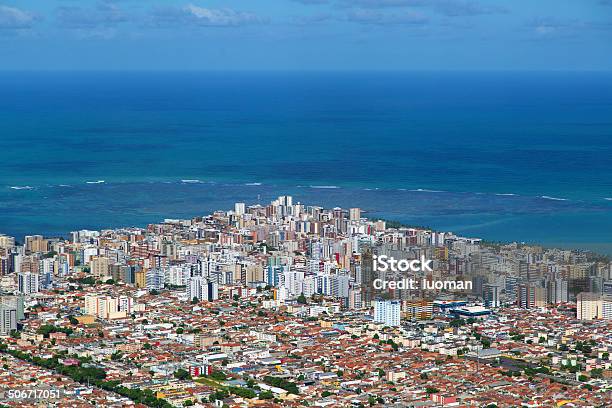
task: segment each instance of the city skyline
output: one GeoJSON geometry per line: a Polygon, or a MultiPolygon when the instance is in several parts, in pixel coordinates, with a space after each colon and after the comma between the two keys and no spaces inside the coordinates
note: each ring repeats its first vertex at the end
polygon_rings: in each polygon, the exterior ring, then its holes
{"type": "Polygon", "coordinates": [[[51,406],[162,408],[380,408],[384,407],[573,408],[612,408],[612,0],[0,0],[0,367],[0,408],[51,406]]]}
{"type": "Polygon", "coordinates": [[[0,352],[11,377],[0,377],[0,402],[15,406],[26,401],[47,400],[112,407],[138,403],[151,407],[227,407],[374,406],[438,407],[462,405],[505,408],[515,407],[517,402],[537,406],[609,406],[611,381],[612,261],[588,253],[514,244],[490,244],[477,239],[368,219],[359,207],[329,208],[297,202],[290,196],[280,196],[263,206],[237,202],[233,207],[189,219],[169,219],[142,227],[72,231],[69,241],[31,234],[21,246],[12,237],[0,236],[0,352]],[[402,275],[430,281],[471,281],[469,288],[377,290],[373,279],[398,279],[396,272],[373,264],[384,254],[392,254],[398,259],[427,261],[430,268],[408,268],[402,275]],[[47,396],[26,391],[32,388],[47,390],[47,396]]]}

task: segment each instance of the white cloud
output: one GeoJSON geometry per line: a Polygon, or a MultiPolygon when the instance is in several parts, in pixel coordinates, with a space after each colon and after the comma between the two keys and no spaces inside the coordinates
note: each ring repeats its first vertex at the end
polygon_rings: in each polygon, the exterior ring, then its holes
{"type": "Polygon", "coordinates": [[[201,25],[210,26],[236,26],[248,24],[253,24],[262,22],[260,18],[256,15],[251,13],[237,11],[229,8],[221,9],[211,9],[197,6],[190,4],[184,8],[184,11],[194,18],[195,22],[201,25]]]}
{"type": "Polygon", "coordinates": [[[154,9],[150,16],[149,23],[157,27],[193,26],[210,27],[233,27],[265,23],[268,21],[255,14],[248,12],[239,11],[229,8],[217,9],[201,7],[193,4],[189,4],[183,7],[166,7],[154,9]]]}
{"type": "Polygon", "coordinates": [[[373,10],[363,9],[355,9],[347,13],[346,19],[352,22],[364,24],[385,25],[414,25],[425,24],[428,20],[426,16],[420,13],[412,11],[405,11],[394,13],[384,13],[373,10]]]}
{"type": "Polygon", "coordinates": [[[331,2],[328,0],[292,0],[301,3],[305,5],[315,5],[328,4],[331,2]]]}
{"type": "Polygon", "coordinates": [[[57,11],[57,17],[59,22],[62,27],[74,29],[95,29],[103,27],[112,27],[120,23],[128,22],[128,16],[121,11],[118,6],[111,3],[99,2],[96,8],[66,7],[60,7],[57,11]]]}
{"type": "Polygon", "coordinates": [[[26,29],[30,28],[37,18],[32,14],[17,8],[1,5],[0,6],[0,29],[7,29],[11,30],[26,29]]]}

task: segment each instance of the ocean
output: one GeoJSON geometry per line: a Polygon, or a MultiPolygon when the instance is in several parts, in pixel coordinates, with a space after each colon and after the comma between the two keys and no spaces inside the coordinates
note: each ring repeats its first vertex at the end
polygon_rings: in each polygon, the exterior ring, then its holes
{"type": "Polygon", "coordinates": [[[22,239],[24,234],[66,235],[72,230],[144,225],[167,218],[190,217],[232,207],[235,201],[265,204],[275,196],[289,194],[305,204],[364,208],[367,216],[385,218],[492,241],[515,241],[593,250],[612,255],[612,73],[584,72],[81,72],[0,72],[0,232],[22,239]]]}

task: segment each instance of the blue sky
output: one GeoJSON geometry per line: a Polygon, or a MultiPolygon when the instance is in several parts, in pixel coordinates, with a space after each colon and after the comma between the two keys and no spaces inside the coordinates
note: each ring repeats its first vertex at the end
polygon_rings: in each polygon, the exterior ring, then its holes
{"type": "Polygon", "coordinates": [[[285,69],[312,70],[612,70],[612,0],[258,0],[0,0],[0,69],[222,69],[255,70],[285,69]]]}

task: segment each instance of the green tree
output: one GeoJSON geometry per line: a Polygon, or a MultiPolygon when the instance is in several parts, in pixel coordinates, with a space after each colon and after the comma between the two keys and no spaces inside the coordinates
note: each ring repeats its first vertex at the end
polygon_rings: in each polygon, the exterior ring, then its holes
{"type": "Polygon", "coordinates": [[[261,400],[270,400],[274,398],[273,392],[265,390],[267,391],[261,391],[258,397],[261,400]]]}
{"type": "Polygon", "coordinates": [[[258,395],[252,390],[247,388],[235,387],[229,387],[229,392],[243,398],[251,399],[256,397],[258,395]]]}
{"type": "Polygon", "coordinates": [[[191,379],[189,372],[183,369],[178,369],[178,370],[174,372],[174,377],[180,380],[184,380],[191,379]]]}
{"type": "Polygon", "coordinates": [[[591,378],[602,378],[603,376],[603,370],[601,369],[594,369],[590,371],[590,374],[591,378]]]}
{"type": "Polygon", "coordinates": [[[59,327],[46,324],[48,325],[43,325],[38,328],[37,331],[38,334],[43,334],[44,338],[49,338],[49,334],[57,332],[61,332],[70,335],[74,332],[71,328],[67,328],[59,327]]]}
{"type": "Polygon", "coordinates": [[[285,380],[286,379],[270,376],[264,376],[264,382],[269,385],[276,387],[281,388],[293,394],[297,395],[299,394],[299,390],[296,384],[292,382],[285,380]]]}
{"type": "Polygon", "coordinates": [[[212,372],[210,376],[211,378],[217,381],[226,381],[227,379],[227,377],[225,373],[221,371],[216,370],[212,372]]]}
{"type": "Polygon", "coordinates": [[[464,319],[454,319],[448,324],[452,327],[459,327],[465,325],[465,323],[466,323],[464,319]]]}

